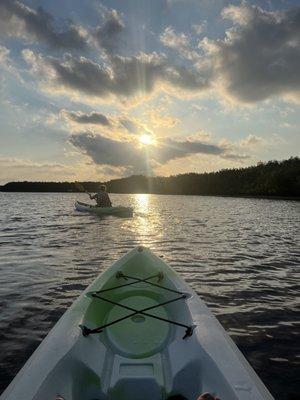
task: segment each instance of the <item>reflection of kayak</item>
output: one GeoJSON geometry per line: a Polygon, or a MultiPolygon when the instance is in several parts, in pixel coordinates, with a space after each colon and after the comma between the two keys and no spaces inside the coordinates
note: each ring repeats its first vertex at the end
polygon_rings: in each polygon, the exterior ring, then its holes
{"type": "Polygon", "coordinates": [[[117,206],[113,207],[99,207],[84,203],[77,201],[75,203],[75,207],[77,211],[94,213],[98,215],[113,215],[125,217],[132,217],[133,213],[133,209],[130,207],[117,206]]]}
{"type": "Polygon", "coordinates": [[[175,272],[149,250],[139,247],[123,257],[96,279],[62,317],[3,394],[2,400],[53,400],[62,398],[66,400],[116,399],[121,400],[165,400],[171,395],[180,394],[191,400],[195,400],[199,394],[207,391],[213,393],[223,400],[272,400],[271,395],[221,326],[196,294],[175,272]]]}

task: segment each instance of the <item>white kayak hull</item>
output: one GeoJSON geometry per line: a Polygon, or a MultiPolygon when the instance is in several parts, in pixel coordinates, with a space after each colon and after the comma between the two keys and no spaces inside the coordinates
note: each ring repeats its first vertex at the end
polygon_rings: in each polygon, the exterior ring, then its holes
{"type": "Polygon", "coordinates": [[[64,314],[2,395],[0,400],[53,400],[62,398],[68,400],[166,400],[170,395],[181,394],[189,400],[196,400],[200,394],[207,391],[216,395],[222,400],[267,400],[273,398],[241,353],[216,319],[197,295],[171,268],[149,250],[144,248],[137,248],[128,253],[95,280],[64,314]],[[130,313],[131,317],[113,324],[112,322],[121,319],[130,313]],[[94,329],[100,326],[109,325],[100,332],[94,329]],[[147,309],[146,314],[132,311],[147,309]],[[149,278],[147,282],[136,281],[144,278],[149,278]],[[114,290],[107,290],[117,286],[124,286],[114,290]],[[170,300],[178,299],[167,304],[170,300]],[[167,321],[174,321],[176,325],[167,321]]]}
{"type": "Polygon", "coordinates": [[[78,211],[83,212],[87,212],[95,214],[102,216],[107,215],[111,215],[123,217],[132,217],[133,215],[133,209],[130,207],[117,206],[109,207],[99,207],[89,204],[76,201],[75,204],[75,209],[78,211]]]}

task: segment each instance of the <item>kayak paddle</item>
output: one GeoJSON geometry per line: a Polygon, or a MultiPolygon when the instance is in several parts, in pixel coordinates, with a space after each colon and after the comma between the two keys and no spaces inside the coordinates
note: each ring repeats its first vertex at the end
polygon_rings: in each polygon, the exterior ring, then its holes
{"type": "Polygon", "coordinates": [[[87,193],[89,195],[91,195],[80,182],[75,182],[75,186],[79,191],[87,193]]]}

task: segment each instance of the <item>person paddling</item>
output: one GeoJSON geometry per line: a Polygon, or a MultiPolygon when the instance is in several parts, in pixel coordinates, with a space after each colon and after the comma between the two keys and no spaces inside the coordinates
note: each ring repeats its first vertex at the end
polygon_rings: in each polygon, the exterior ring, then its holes
{"type": "Polygon", "coordinates": [[[111,201],[107,192],[106,185],[102,184],[100,187],[100,190],[94,195],[89,194],[90,198],[96,200],[97,206],[100,207],[111,207],[112,205],[111,201]]]}

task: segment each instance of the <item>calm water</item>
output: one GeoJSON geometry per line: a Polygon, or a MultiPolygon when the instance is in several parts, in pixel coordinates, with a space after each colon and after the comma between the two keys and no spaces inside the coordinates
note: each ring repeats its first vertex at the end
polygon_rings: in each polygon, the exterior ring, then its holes
{"type": "Polygon", "coordinates": [[[113,217],[100,218],[96,216],[78,213],[72,209],[75,198],[88,199],[84,194],[20,194],[0,193],[0,393],[5,388],[61,315],[86,286],[105,268],[136,245],[142,244],[150,247],[181,274],[186,281],[198,292],[229,333],[274,396],[281,400],[299,398],[299,385],[295,382],[299,375],[300,356],[299,347],[299,324],[297,327],[297,297],[299,293],[297,282],[300,261],[299,238],[299,203],[286,201],[206,197],[140,195],[111,195],[114,203],[134,206],[136,212],[133,219],[121,219],[113,217]]]}

